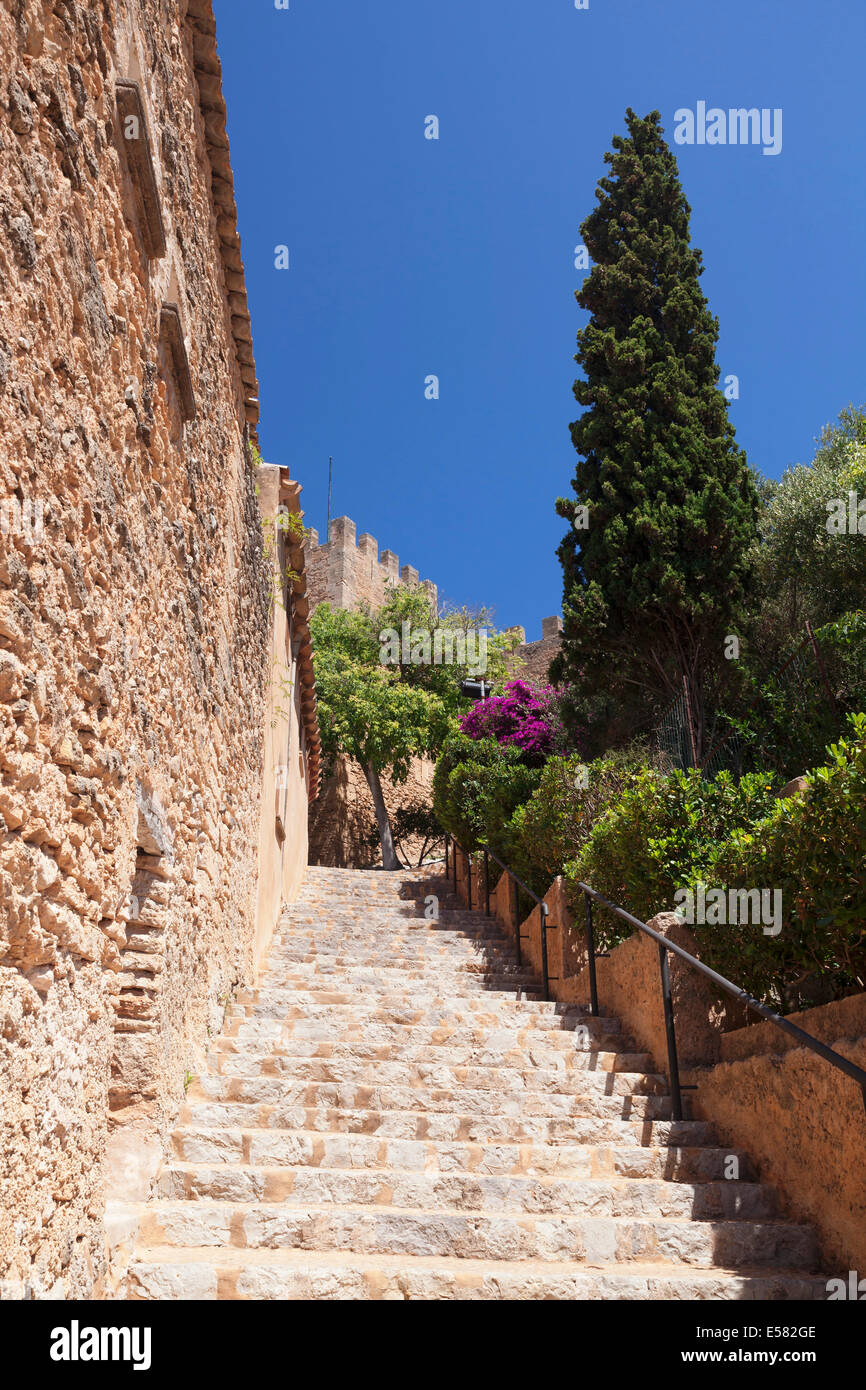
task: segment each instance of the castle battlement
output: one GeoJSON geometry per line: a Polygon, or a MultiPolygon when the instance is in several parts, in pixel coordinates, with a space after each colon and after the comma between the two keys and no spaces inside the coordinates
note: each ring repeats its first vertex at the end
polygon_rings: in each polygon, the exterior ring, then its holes
{"type": "Polygon", "coordinates": [[[515,626],[508,630],[519,638],[514,654],[522,665],[515,662],[511,663],[514,674],[529,680],[546,683],[548,679],[548,669],[551,661],[559,652],[562,640],[563,620],[559,615],[542,618],[542,635],[540,640],[526,641],[526,630],[521,626],[515,626]]]}
{"type": "Polygon", "coordinates": [[[365,604],[377,609],[384,602],[387,584],[419,585],[427,591],[434,605],[438,603],[438,587],[430,580],[420,580],[418,570],[409,564],[400,567],[398,555],[388,548],[379,552],[377,539],[366,532],[356,539],[356,524],[351,518],[343,516],[331,521],[329,540],[320,545],[318,531],[310,528],[305,544],[307,582],[311,608],[327,601],[335,607],[351,610],[365,604]]]}

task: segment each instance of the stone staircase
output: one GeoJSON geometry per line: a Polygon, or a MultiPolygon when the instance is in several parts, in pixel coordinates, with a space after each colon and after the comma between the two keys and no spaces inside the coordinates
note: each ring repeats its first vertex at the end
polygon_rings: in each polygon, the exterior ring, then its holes
{"type": "Polygon", "coordinates": [[[508,937],[484,915],[460,909],[442,877],[310,868],[302,899],[284,915],[257,988],[237,999],[212,1050],[207,1072],[192,1084],[152,1199],[141,1211],[139,1242],[122,1297],[133,1299],[806,1299],[827,1297],[811,1230],[778,1217],[774,1191],[753,1180],[747,1157],[739,1152],[739,1180],[724,1177],[732,1150],[721,1148],[704,1121],[671,1122],[665,1082],[609,1018],[593,1019],[577,1008],[540,1002],[537,981],[517,964],[508,937]],[[425,895],[439,894],[439,921],[424,917],[425,895]]]}

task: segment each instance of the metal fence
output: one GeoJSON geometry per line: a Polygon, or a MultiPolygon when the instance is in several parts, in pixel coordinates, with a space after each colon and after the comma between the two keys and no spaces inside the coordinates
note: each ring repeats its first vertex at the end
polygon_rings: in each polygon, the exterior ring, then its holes
{"type": "MultiPolygon", "coordinates": [[[[734,732],[713,741],[705,754],[698,759],[687,684],[684,679],[683,689],[664,711],[653,732],[657,752],[672,768],[686,771],[696,766],[708,780],[726,769],[738,780],[742,775],[747,746],[741,734],[734,732]]],[[[779,666],[766,672],[761,679],[762,689],[745,707],[743,714],[747,714],[768,697],[774,686],[784,693],[784,706],[795,719],[800,714],[805,718],[811,711],[817,697],[835,711],[836,705],[817,638],[810,624],[806,623],[803,638],[788,658],[779,666]]]]}

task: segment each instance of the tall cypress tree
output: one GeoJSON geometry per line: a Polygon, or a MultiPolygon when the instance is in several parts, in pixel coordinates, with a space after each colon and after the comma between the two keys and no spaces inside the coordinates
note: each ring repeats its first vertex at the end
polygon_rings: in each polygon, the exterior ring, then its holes
{"type": "Polygon", "coordinates": [[[573,524],[558,550],[564,573],[564,646],[551,671],[555,680],[572,682],[585,693],[604,689],[615,706],[630,711],[631,726],[652,721],[654,713],[688,682],[699,749],[705,743],[707,714],[715,681],[724,666],[724,637],[736,632],[748,575],[747,549],[755,535],[758,500],[744,453],[737,447],[715,361],[718,327],[699,285],[703,257],[690,243],[690,210],[657,111],[642,119],[627,110],[628,137],[614,136],[612,153],[604,155],[611,172],[597,186],[598,203],[580,229],[593,266],[576,298],[592,318],[578,334],[577,361],[586,377],[574,383],[575,398],[586,409],[570,429],[579,460],[572,484],[574,499],[558,499],[557,512],[573,524]]]}

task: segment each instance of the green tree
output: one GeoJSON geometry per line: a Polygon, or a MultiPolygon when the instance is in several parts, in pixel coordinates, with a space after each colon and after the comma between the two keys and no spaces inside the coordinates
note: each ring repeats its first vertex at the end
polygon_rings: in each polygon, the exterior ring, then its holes
{"type": "MultiPolygon", "coordinates": [[[[347,755],[362,767],[373,799],[384,867],[392,870],[400,867],[381,780],[384,773],[396,784],[406,781],[413,757],[435,756],[470,704],[460,694],[460,681],[473,671],[470,662],[385,664],[382,656],[388,631],[401,633],[404,622],[414,634],[441,626],[464,630],[465,612],[440,615],[421,586],[395,586],[378,612],[352,612],[320,604],[311,618],[320,729],[325,757],[331,761],[339,754],[347,755]]],[[[505,653],[512,642],[508,635],[492,632],[488,638],[486,678],[500,683],[505,674],[505,653]]],[[[481,609],[481,617],[489,623],[489,614],[481,609]]]]}
{"type": "Polygon", "coordinates": [[[724,669],[724,642],[741,610],[747,586],[748,558],[756,527],[757,495],[743,452],[737,447],[715,361],[718,327],[699,285],[703,257],[690,243],[690,209],[680,185],[675,158],[665,142],[658,111],[641,119],[629,108],[627,137],[615,137],[605,160],[611,171],[597,186],[598,203],[580,229],[594,265],[576,298],[591,320],[578,334],[577,360],[587,379],[575,382],[574,395],[584,411],[570,429],[579,460],[572,486],[575,497],[557,501],[557,511],[572,524],[558,551],[564,574],[564,634],[562,651],[550,670],[553,678],[590,692],[603,682],[638,727],[688,682],[700,746],[704,744],[713,688],[724,669]]]}
{"type": "MultiPolygon", "coordinates": [[[[514,633],[497,631],[492,610],[485,606],[445,607],[440,611],[420,585],[394,585],[388,589],[383,606],[369,617],[380,644],[384,644],[388,631],[402,636],[405,623],[411,650],[413,634],[440,630],[445,634],[486,633],[483,655],[483,677],[497,689],[510,677],[506,658],[518,642],[514,633]]],[[[465,677],[478,675],[471,661],[457,659],[457,651],[452,651],[450,659],[439,664],[432,661],[401,664],[401,680],[438,694],[453,714],[465,713],[467,705],[460,695],[459,684],[465,677]]]]}
{"type": "Polygon", "coordinates": [[[816,627],[838,620],[844,613],[862,608],[866,594],[866,537],[858,530],[828,528],[834,499],[847,506],[850,492],[861,502],[866,496],[866,407],[842,410],[838,423],[824,427],[812,464],[792,466],[771,489],[760,518],[760,536],[753,550],[757,582],[753,642],[765,661],[776,661],[801,639],[807,619],[816,627]]]}
{"type": "Polygon", "coordinates": [[[542,770],[527,766],[518,748],[498,743],[494,738],[474,739],[457,732],[446,741],[437,762],[433,783],[433,806],[438,822],[458,840],[465,851],[470,852],[485,844],[510,863],[512,845],[509,824],[517,808],[526,802],[538,786],[542,770]]]}
{"type": "Polygon", "coordinates": [[[384,869],[399,868],[380,776],[387,771],[395,782],[406,781],[412,758],[430,752],[444,734],[447,723],[442,703],[434,694],[400,679],[399,670],[379,664],[379,646],[369,616],[320,604],[311,621],[314,646],[319,722],[325,757],[332,761],[339,753],[348,755],[362,766],[372,797],[380,836],[384,869]]]}

